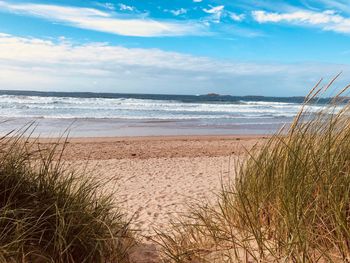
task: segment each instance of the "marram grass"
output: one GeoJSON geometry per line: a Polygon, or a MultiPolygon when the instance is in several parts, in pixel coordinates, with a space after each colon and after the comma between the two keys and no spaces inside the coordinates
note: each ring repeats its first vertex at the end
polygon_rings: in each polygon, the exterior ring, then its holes
{"type": "Polygon", "coordinates": [[[341,96],[346,91],[347,87],[317,113],[311,113],[308,106],[327,90],[329,85],[324,88],[319,88],[319,82],[307,98],[303,107],[291,126],[271,137],[265,145],[249,152],[247,159],[236,164],[238,168],[232,184],[223,186],[216,205],[198,205],[185,217],[173,222],[171,232],[159,234],[159,241],[166,262],[350,262],[350,103],[342,100],[341,96]]]}
{"type": "Polygon", "coordinates": [[[128,262],[128,250],[135,242],[123,214],[118,210],[112,197],[101,194],[99,183],[89,178],[87,174],[77,174],[61,162],[60,155],[55,149],[33,151],[35,143],[28,141],[22,135],[0,138],[0,262],[53,262],[57,263],[90,262],[128,262]]]}

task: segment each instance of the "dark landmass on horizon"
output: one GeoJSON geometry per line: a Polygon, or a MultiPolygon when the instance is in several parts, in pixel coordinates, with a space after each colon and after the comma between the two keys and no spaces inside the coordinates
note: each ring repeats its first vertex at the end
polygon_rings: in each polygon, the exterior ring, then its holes
{"type": "MultiPolygon", "coordinates": [[[[27,96],[54,97],[62,97],[85,98],[108,98],[112,99],[119,98],[147,99],[154,100],[174,100],[191,103],[194,102],[220,102],[224,103],[244,101],[254,101],[275,102],[298,103],[302,103],[306,100],[304,96],[277,97],[256,95],[237,96],[231,95],[222,95],[215,93],[211,93],[200,95],[187,95],[165,94],[155,94],[121,93],[77,92],[66,92],[44,91],[11,90],[0,90],[0,95],[27,96]]],[[[330,97],[322,98],[317,97],[311,100],[318,103],[328,103],[334,98],[330,97]]],[[[350,97],[345,96],[337,98],[337,101],[341,101],[346,102],[350,101],[350,97]]]]}

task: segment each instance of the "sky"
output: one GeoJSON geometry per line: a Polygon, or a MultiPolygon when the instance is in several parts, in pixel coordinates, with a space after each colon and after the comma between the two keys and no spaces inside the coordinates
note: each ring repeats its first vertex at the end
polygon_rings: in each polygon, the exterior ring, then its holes
{"type": "Polygon", "coordinates": [[[294,96],[305,95],[319,79],[324,78],[325,83],[338,73],[343,72],[334,87],[340,87],[350,83],[350,9],[349,0],[301,0],[297,1],[261,0],[171,0],[135,0],[107,1],[91,0],[19,1],[15,0],[7,1],[0,0],[0,89],[19,90],[111,92],[122,93],[195,94],[217,93],[235,95],[294,96]]]}

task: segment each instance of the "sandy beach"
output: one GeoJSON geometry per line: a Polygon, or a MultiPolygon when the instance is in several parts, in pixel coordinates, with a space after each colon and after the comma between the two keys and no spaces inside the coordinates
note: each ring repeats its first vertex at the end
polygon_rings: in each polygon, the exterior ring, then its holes
{"type": "MultiPolygon", "coordinates": [[[[142,235],[152,236],[154,227],[164,227],[170,218],[185,211],[188,204],[195,200],[213,200],[216,192],[220,189],[221,181],[226,181],[234,175],[236,157],[243,157],[248,149],[265,140],[266,136],[157,136],[153,137],[125,137],[103,138],[70,138],[67,142],[63,157],[64,161],[82,166],[88,165],[88,169],[97,180],[102,180],[106,182],[105,186],[106,190],[116,191],[117,199],[121,206],[135,221],[135,228],[139,230],[142,235]]],[[[43,149],[51,144],[52,140],[41,139],[40,144],[43,149]]]]}
{"type": "MultiPolygon", "coordinates": [[[[116,200],[129,217],[134,218],[132,226],[140,235],[143,241],[148,243],[155,234],[154,229],[166,230],[170,219],[174,218],[187,210],[189,204],[195,201],[201,202],[205,201],[212,202],[216,200],[216,194],[221,186],[221,182],[226,182],[234,177],[235,163],[237,157],[243,158],[247,150],[267,139],[263,136],[174,136],[166,137],[126,137],[104,138],[69,138],[65,151],[64,160],[75,164],[83,165],[88,164],[88,168],[97,179],[104,182],[105,191],[116,191],[116,200]]],[[[146,256],[141,254],[136,262],[153,262],[146,256]]],[[[45,147],[51,141],[40,139],[41,146],[45,147]]],[[[145,253],[154,259],[149,251],[145,253]]]]}

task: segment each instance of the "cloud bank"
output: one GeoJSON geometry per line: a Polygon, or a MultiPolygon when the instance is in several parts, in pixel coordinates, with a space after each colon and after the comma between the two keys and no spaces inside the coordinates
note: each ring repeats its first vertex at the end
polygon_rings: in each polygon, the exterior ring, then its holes
{"type": "Polygon", "coordinates": [[[264,64],[223,61],[173,52],[167,52],[157,49],[146,49],[128,48],[100,43],[93,43],[77,45],[64,41],[56,41],[33,38],[19,37],[0,33],[0,86],[4,89],[67,91],[122,92],[149,93],[205,94],[211,92],[217,92],[222,94],[243,95],[251,94],[280,96],[305,94],[320,77],[331,77],[343,69],[345,76],[350,74],[350,65],[322,64],[264,64]]]}

